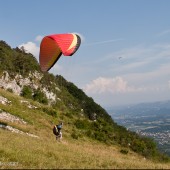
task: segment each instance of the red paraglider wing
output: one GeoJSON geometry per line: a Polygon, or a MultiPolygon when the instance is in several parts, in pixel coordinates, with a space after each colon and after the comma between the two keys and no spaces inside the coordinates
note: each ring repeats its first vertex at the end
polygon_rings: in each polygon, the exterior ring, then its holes
{"type": "Polygon", "coordinates": [[[41,70],[43,71],[47,71],[57,62],[61,55],[62,54],[66,56],[70,56],[74,54],[80,46],[81,40],[79,36],[75,34],[53,34],[55,35],[51,35],[44,37],[41,43],[40,48],[40,55],[39,57],[41,70]]]}

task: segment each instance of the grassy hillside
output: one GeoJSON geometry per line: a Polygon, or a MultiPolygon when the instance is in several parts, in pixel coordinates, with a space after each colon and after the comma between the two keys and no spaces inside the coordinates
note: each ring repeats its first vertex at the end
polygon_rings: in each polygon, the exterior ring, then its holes
{"type": "Polygon", "coordinates": [[[72,138],[71,134],[75,127],[74,127],[73,123],[74,117],[71,121],[66,115],[59,111],[58,110],[56,116],[51,116],[45,111],[50,109],[50,108],[39,103],[31,100],[27,100],[21,97],[5,91],[0,88],[0,96],[6,97],[12,103],[8,105],[0,104],[0,108],[4,111],[12,114],[17,116],[27,122],[27,124],[18,123],[1,120],[1,124],[5,124],[10,125],[25,132],[27,132],[38,136],[37,138],[29,136],[25,134],[21,134],[13,133],[7,130],[0,128],[0,167],[3,168],[132,168],[148,168],[152,169],[156,168],[161,169],[170,168],[170,163],[161,163],[156,161],[152,161],[141,156],[128,149],[128,153],[126,154],[122,152],[123,148],[117,145],[107,145],[98,141],[89,138],[84,136],[77,140],[72,138]],[[62,142],[56,141],[56,140],[52,132],[52,128],[55,123],[62,119],[64,121],[63,138],[62,142]],[[32,105],[37,107],[36,109],[32,109],[22,103],[23,100],[28,102],[32,105]]]}
{"type": "Polygon", "coordinates": [[[22,85],[19,81],[18,84],[22,89],[20,96],[14,94],[12,89],[6,89],[7,91],[0,89],[0,96],[7,98],[11,103],[5,105],[0,103],[0,113],[9,113],[23,119],[26,123],[19,122],[0,119],[1,126],[12,127],[22,131],[22,133],[14,133],[0,127],[0,135],[2,140],[0,140],[0,166],[3,168],[9,168],[8,166],[16,168],[138,168],[167,168],[170,164],[165,162],[169,162],[169,158],[158,151],[155,143],[151,139],[142,137],[133,132],[129,131],[125,128],[116,124],[104,109],[72,83],[67,81],[60,75],[56,76],[48,73],[42,73],[38,63],[32,54],[25,53],[24,49],[13,49],[3,41],[0,41],[0,77],[4,71],[8,72],[10,79],[14,79],[18,75],[29,80],[32,84],[36,82],[36,89],[29,85],[22,85]],[[53,126],[61,121],[64,121],[63,138],[63,142],[57,142],[52,132],[53,126]],[[50,102],[43,90],[44,87],[51,93],[56,95],[55,101],[50,102]],[[41,78],[29,77],[34,71],[38,72],[41,78]],[[27,134],[35,135],[39,137],[28,136],[27,134]]]}

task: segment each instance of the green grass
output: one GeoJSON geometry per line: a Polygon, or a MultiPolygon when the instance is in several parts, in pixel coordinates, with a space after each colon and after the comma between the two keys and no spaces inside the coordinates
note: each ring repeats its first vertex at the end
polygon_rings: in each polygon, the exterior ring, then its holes
{"type": "MultiPolygon", "coordinates": [[[[164,163],[156,162],[146,159],[140,155],[137,154],[126,148],[125,149],[117,145],[113,146],[114,145],[110,146],[88,138],[83,136],[77,140],[71,137],[72,132],[76,129],[73,122],[77,119],[73,114],[72,118],[67,117],[68,113],[63,112],[60,110],[56,110],[57,115],[53,116],[47,113],[51,108],[34,101],[25,99],[21,97],[5,91],[0,88],[0,95],[5,97],[11,101],[11,105],[4,105],[0,104],[0,109],[10,113],[23,119],[28,123],[25,125],[13,122],[14,123],[1,120],[0,121],[26,132],[39,136],[39,138],[34,138],[29,136],[25,134],[19,134],[8,131],[0,128],[0,168],[5,169],[12,169],[10,168],[19,169],[28,169],[32,168],[37,169],[69,169],[74,168],[110,169],[108,168],[115,169],[135,169],[139,168],[152,169],[170,169],[170,163],[164,163]],[[52,132],[52,128],[54,124],[58,123],[62,119],[64,123],[63,132],[63,140],[60,142],[56,141],[55,137],[52,132]],[[27,105],[20,102],[22,100],[26,100],[30,102],[34,106],[39,107],[36,109],[31,109],[27,107],[27,105]],[[128,152],[126,154],[122,153],[122,150],[126,150],[128,152]]],[[[79,132],[81,136],[81,131],[79,131],[79,132]]]]}
{"type": "Polygon", "coordinates": [[[121,154],[118,147],[109,146],[92,141],[80,141],[64,138],[62,142],[57,142],[52,134],[48,138],[43,135],[38,139],[23,135],[12,133],[8,131],[0,130],[1,141],[0,142],[0,162],[4,164],[0,168],[33,168],[40,169],[45,168],[50,169],[69,168],[91,168],[95,169],[102,168],[100,169],[107,168],[146,168],[153,169],[158,168],[158,169],[162,168],[164,169],[170,167],[170,164],[165,164],[157,163],[146,160],[142,157],[132,152],[128,153],[127,155],[121,154]],[[14,166],[7,166],[10,162],[14,162],[17,164],[14,166]]]}

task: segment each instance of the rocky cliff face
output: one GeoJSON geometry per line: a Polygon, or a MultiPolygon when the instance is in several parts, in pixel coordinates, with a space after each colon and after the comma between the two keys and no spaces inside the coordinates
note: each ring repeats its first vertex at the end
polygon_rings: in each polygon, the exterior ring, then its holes
{"type": "MultiPolygon", "coordinates": [[[[56,94],[50,91],[45,87],[42,87],[40,80],[42,79],[43,75],[37,71],[33,72],[30,72],[28,77],[25,78],[21,75],[17,74],[13,77],[10,77],[9,73],[6,71],[4,71],[0,77],[0,88],[2,88],[6,90],[10,90],[14,93],[18,95],[21,95],[22,90],[24,86],[29,86],[34,90],[39,88],[46,96],[49,101],[49,103],[54,102],[55,102],[57,97],[56,94]]],[[[55,88],[59,91],[61,90],[56,86],[55,88]]]]}

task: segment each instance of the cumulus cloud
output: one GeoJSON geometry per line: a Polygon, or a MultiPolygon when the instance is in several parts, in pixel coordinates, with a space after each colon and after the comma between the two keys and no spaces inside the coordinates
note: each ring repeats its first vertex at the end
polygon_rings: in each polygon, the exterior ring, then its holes
{"type": "Polygon", "coordinates": [[[122,77],[108,78],[100,77],[94,80],[90,83],[85,86],[84,91],[89,94],[95,94],[100,93],[98,94],[105,93],[121,93],[132,92],[144,90],[145,89],[140,88],[136,88],[128,85],[127,81],[125,81],[122,77]]]}
{"type": "Polygon", "coordinates": [[[38,58],[39,52],[39,48],[35,43],[31,42],[26,42],[28,43],[24,43],[18,46],[19,48],[24,47],[24,48],[27,53],[31,53],[32,54],[37,58],[38,58]]]}
{"type": "Polygon", "coordinates": [[[18,46],[18,48],[24,47],[25,51],[25,52],[33,54],[38,60],[39,54],[39,45],[38,45],[34,42],[35,40],[37,42],[41,42],[41,41],[43,37],[44,36],[39,35],[35,37],[35,39],[33,42],[29,41],[30,42],[23,43],[18,46]]]}

